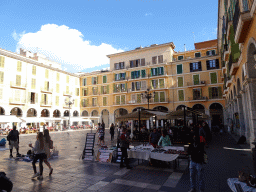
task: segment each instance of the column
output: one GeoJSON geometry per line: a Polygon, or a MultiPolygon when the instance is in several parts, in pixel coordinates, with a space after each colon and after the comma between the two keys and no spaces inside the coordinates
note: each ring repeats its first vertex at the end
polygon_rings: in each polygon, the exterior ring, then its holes
{"type": "Polygon", "coordinates": [[[161,120],[161,127],[164,127],[164,122],[165,121],[161,120]]]}
{"type": "Polygon", "coordinates": [[[149,120],[147,120],[146,123],[147,129],[150,129],[149,124],[149,120]]]}
{"type": "Polygon", "coordinates": [[[237,104],[239,117],[240,129],[240,136],[244,135],[245,137],[245,130],[244,121],[244,117],[242,103],[242,97],[239,93],[239,95],[237,95],[237,104]]]}
{"type": "Polygon", "coordinates": [[[248,95],[247,102],[248,100],[248,109],[247,109],[249,113],[249,118],[248,116],[249,121],[250,133],[250,140],[248,142],[252,148],[252,142],[255,141],[256,135],[256,101],[256,79],[248,79],[248,88],[249,88],[248,92],[246,92],[248,95]]]}
{"type": "Polygon", "coordinates": [[[133,131],[134,125],[133,124],[133,120],[129,121],[129,122],[131,125],[131,133],[130,138],[132,139],[134,135],[133,136],[133,131]]]}
{"type": "Polygon", "coordinates": [[[159,126],[158,122],[160,121],[156,120],[156,128],[160,127],[159,126]]]}
{"type": "MultiPolygon", "coordinates": [[[[205,109],[205,114],[209,116],[211,119],[210,110],[206,109],[205,109]]],[[[212,130],[211,125],[211,120],[208,120],[206,121],[208,125],[210,128],[210,130],[212,130]]]]}

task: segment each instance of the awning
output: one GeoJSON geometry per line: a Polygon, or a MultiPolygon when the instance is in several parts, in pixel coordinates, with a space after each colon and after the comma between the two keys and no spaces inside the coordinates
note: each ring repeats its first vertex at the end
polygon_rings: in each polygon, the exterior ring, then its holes
{"type": "Polygon", "coordinates": [[[19,122],[19,123],[22,122],[21,119],[20,119],[14,115],[0,115],[0,123],[6,123],[19,122]]]}
{"type": "MultiPolygon", "coordinates": [[[[85,117],[87,118],[83,117],[70,117],[70,120],[75,122],[82,121],[91,121],[90,118],[92,117],[85,117]]],[[[69,120],[69,117],[62,117],[62,120],[69,120]]]]}
{"type": "Polygon", "coordinates": [[[166,112],[157,111],[151,110],[144,110],[150,113],[154,114],[154,116],[157,116],[157,119],[167,119],[167,117],[166,117],[168,113],[166,112]]]}
{"type": "Polygon", "coordinates": [[[30,123],[45,122],[44,118],[34,117],[22,117],[20,118],[23,122],[30,123]]]}
{"type": "Polygon", "coordinates": [[[62,120],[61,118],[50,118],[44,117],[42,118],[46,121],[43,122],[47,122],[54,121],[52,122],[57,121],[58,121],[58,122],[62,120]]]}

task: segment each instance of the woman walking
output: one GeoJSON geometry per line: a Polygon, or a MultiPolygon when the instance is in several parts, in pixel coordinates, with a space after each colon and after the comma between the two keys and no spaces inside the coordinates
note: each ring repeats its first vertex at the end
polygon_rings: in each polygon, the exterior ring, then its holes
{"type": "Polygon", "coordinates": [[[112,122],[110,129],[111,141],[113,141],[114,137],[115,127],[113,123],[112,122]]]}
{"type": "Polygon", "coordinates": [[[50,170],[49,175],[50,176],[52,175],[53,169],[51,166],[51,165],[48,161],[48,160],[50,157],[50,144],[51,138],[49,134],[49,130],[47,129],[45,129],[44,132],[44,144],[45,152],[47,157],[48,158],[44,159],[44,163],[48,166],[50,170]]]}
{"type": "Polygon", "coordinates": [[[43,162],[46,157],[45,151],[44,148],[44,137],[42,132],[39,132],[36,139],[35,145],[33,148],[32,144],[29,144],[30,147],[32,147],[32,153],[33,151],[35,155],[33,160],[32,163],[33,168],[34,172],[34,175],[31,177],[34,178],[38,177],[39,180],[42,180],[43,178],[43,162]],[[39,164],[40,172],[38,173],[35,165],[38,159],[39,159],[39,164]]]}

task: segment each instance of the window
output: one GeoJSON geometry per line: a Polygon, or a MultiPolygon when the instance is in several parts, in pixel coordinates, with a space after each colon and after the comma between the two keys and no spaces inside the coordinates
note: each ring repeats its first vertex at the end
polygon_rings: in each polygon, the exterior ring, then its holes
{"type": "Polygon", "coordinates": [[[195,75],[193,75],[193,81],[194,85],[199,85],[199,74],[195,75]]]}
{"type": "Polygon", "coordinates": [[[86,107],[89,106],[89,99],[82,99],[81,102],[82,107],[86,107]]]}
{"type": "Polygon", "coordinates": [[[156,76],[165,74],[164,73],[164,68],[163,67],[160,67],[156,68],[151,68],[151,76],[156,76]]]}
{"type": "Polygon", "coordinates": [[[157,89],[158,87],[158,80],[151,80],[151,89],[157,89]]]}
{"type": "Polygon", "coordinates": [[[146,81],[140,81],[138,82],[132,82],[132,91],[146,90],[146,81]]]}
{"type": "Polygon", "coordinates": [[[66,76],[66,83],[69,84],[69,76],[66,76]]]}
{"type": "Polygon", "coordinates": [[[20,72],[22,71],[22,62],[21,61],[17,61],[17,71],[20,72]]]}
{"type": "Polygon", "coordinates": [[[16,75],[16,86],[21,86],[21,75],[16,75]]]}
{"type": "Polygon", "coordinates": [[[178,87],[183,87],[183,77],[178,77],[178,87]]]}
{"type": "Polygon", "coordinates": [[[117,95],[115,98],[115,103],[116,105],[120,105],[121,104],[122,105],[126,103],[125,100],[125,95],[117,95]]]}
{"type": "Polygon", "coordinates": [[[60,74],[58,72],[56,75],[56,80],[59,81],[59,78],[60,74]]]}
{"type": "Polygon", "coordinates": [[[45,91],[49,91],[49,81],[45,81],[44,84],[44,89],[45,91]]]}
{"type": "Polygon", "coordinates": [[[155,92],[154,101],[155,102],[166,102],[165,97],[165,92],[155,92]]]}
{"type": "Polygon", "coordinates": [[[159,88],[165,88],[164,79],[159,79],[159,88]]]}
{"type": "Polygon", "coordinates": [[[107,97],[103,97],[103,106],[107,106],[107,97]]]}
{"type": "Polygon", "coordinates": [[[31,89],[36,89],[36,79],[32,78],[31,85],[31,89]]]}
{"type": "Polygon", "coordinates": [[[153,57],[152,58],[152,64],[157,64],[157,56],[153,57]]]}
{"type": "Polygon", "coordinates": [[[0,57],[0,67],[3,68],[4,68],[5,62],[5,57],[1,56],[0,57]]]}
{"type": "Polygon", "coordinates": [[[206,52],[207,57],[208,56],[212,56],[216,55],[216,51],[214,50],[210,50],[206,52]]]}
{"type": "Polygon", "coordinates": [[[184,58],[184,56],[178,56],[178,60],[183,60],[184,58]]]}
{"type": "Polygon", "coordinates": [[[164,63],[163,62],[163,55],[159,55],[161,56],[158,56],[158,64],[164,63]]]}
{"type": "Polygon", "coordinates": [[[126,90],[126,85],[128,84],[120,84],[120,86],[121,92],[125,92],[126,90]]]}
{"type": "Polygon", "coordinates": [[[116,70],[123,69],[125,68],[125,63],[123,62],[118,62],[120,63],[115,63],[114,65],[116,70]]]}
{"type": "Polygon", "coordinates": [[[117,95],[115,98],[115,103],[116,105],[120,105],[120,95],[117,95]]]}
{"type": "Polygon", "coordinates": [[[107,83],[107,76],[103,76],[103,83],[107,83]]]}
{"type": "Polygon", "coordinates": [[[34,64],[32,67],[32,75],[36,75],[36,66],[34,64]]]}
{"type": "Polygon", "coordinates": [[[214,69],[219,69],[219,60],[217,59],[215,60],[210,60],[206,61],[207,66],[207,70],[214,69]]]}
{"type": "Polygon", "coordinates": [[[92,106],[96,106],[97,104],[97,98],[92,98],[92,106]]]}
{"type": "Polygon", "coordinates": [[[211,83],[212,84],[216,84],[217,82],[217,75],[215,71],[214,73],[210,73],[211,83]]]}
{"type": "Polygon", "coordinates": [[[182,64],[178,64],[180,65],[177,65],[177,74],[182,74],[183,72],[182,64]]]}
{"type": "Polygon", "coordinates": [[[200,52],[196,52],[198,53],[195,53],[195,56],[196,58],[201,57],[201,53],[200,52]]]}
{"type": "Polygon", "coordinates": [[[92,85],[96,85],[98,81],[98,78],[96,77],[92,77],[92,85]]]}
{"type": "Polygon", "coordinates": [[[109,85],[105,86],[101,86],[101,94],[109,94],[109,85]]]}
{"type": "Polygon", "coordinates": [[[59,93],[59,84],[56,84],[56,92],[59,93]]]}
{"type": "Polygon", "coordinates": [[[97,95],[98,93],[98,87],[92,87],[92,91],[93,95],[97,95]]]}
{"type": "Polygon", "coordinates": [[[59,106],[59,96],[56,96],[55,105],[58,106],[59,106]]]}
{"type": "Polygon", "coordinates": [[[184,101],[184,90],[178,90],[178,93],[179,101],[184,101]]]}
{"type": "Polygon", "coordinates": [[[193,89],[193,100],[200,100],[202,96],[201,94],[202,92],[201,88],[197,88],[199,89],[193,89]]]}
{"type": "Polygon", "coordinates": [[[82,96],[88,96],[88,88],[82,88],[82,96]]]}
{"type": "Polygon", "coordinates": [[[3,84],[4,82],[4,72],[0,71],[0,84],[3,84]]]}
{"type": "Polygon", "coordinates": [[[141,66],[145,66],[145,58],[144,58],[142,59],[141,60],[141,66]]]}
{"type": "Polygon", "coordinates": [[[127,73],[118,73],[120,74],[115,74],[115,81],[121,80],[125,80],[126,74],[127,73]]]}
{"type": "Polygon", "coordinates": [[[83,78],[82,82],[83,80],[82,85],[85,86],[87,85],[87,80],[88,79],[84,78],[83,78]]]}
{"type": "Polygon", "coordinates": [[[141,77],[144,78],[146,77],[146,70],[141,70],[141,77]]]}
{"type": "Polygon", "coordinates": [[[223,96],[222,92],[222,88],[220,86],[218,87],[209,87],[208,89],[209,95],[209,99],[218,99],[222,98],[222,94],[223,96]]]}
{"type": "Polygon", "coordinates": [[[47,78],[48,80],[49,76],[49,70],[47,69],[45,69],[45,78],[47,78]]]}
{"type": "Polygon", "coordinates": [[[190,63],[190,72],[198,71],[202,71],[201,64],[201,62],[193,62],[195,63],[190,63]]]}
{"type": "Polygon", "coordinates": [[[76,88],[76,96],[79,96],[79,88],[76,88]]]}
{"type": "Polygon", "coordinates": [[[69,86],[66,86],[66,94],[69,94],[69,86]]]}
{"type": "Polygon", "coordinates": [[[35,104],[36,102],[36,96],[37,94],[33,92],[29,93],[30,95],[30,102],[31,104],[35,104]]]}

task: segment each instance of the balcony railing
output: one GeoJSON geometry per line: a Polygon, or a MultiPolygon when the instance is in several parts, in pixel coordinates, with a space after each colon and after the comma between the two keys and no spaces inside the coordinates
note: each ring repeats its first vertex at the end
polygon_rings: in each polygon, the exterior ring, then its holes
{"type": "Polygon", "coordinates": [[[46,102],[44,101],[39,103],[41,104],[39,105],[44,106],[52,106],[52,102],[46,102]]]}
{"type": "Polygon", "coordinates": [[[126,105],[126,101],[124,102],[119,101],[121,102],[115,102],[117,101],[113,102],[113,105],[126,105]]]}
{"type": "Polygon", "coordinates": [[[68,92],[64,91],[63,94],[65,96],[71,96],[72,94],[72,92],[68,92]]]}
{"type": "Polygon", "coordinates": [[[49,88],[41,87],[41,92],[53,92],[53,91],[52,87],[51,89],[49,88]]]}
{"type": "Polygon", "coordinates": [[[26,103],[26,99],[22,98],[24,99],[18,98],[9,98],[9,103],[12,104],[25,104],[26,103]]]}
{"type": "Polygon", "coordinates": [[[194,82],[187,82],[187,86],[190,87],[195,87],[202,86],[206,86],[207,82],[205,81],[199,81],[198,84],[194,84],[194,82]]]}
{"type": "Polygon", "coordinates": [[[212,96],[211,99],[223,99],[223,95],[218,95],[216,96],[212,96]]]}
{"type": "Polygon", "coordinates": [[[21,84],[17,83],[15,82],[17,81],[11,81],[10,84],[11,87],[24,88],[26,88],[26,83],[19,83],[21,84]]]}
{"type": "Polygon", "coordinates": [[[189,97],[188,100],[192,102],[193,101],[206,101],[209,99],[206,97],[203,96],[199,97],[189,97]]]}
{"type": "MultiPolygon", "coordinates": [[[[163,99],[158,98],[158,100],[156,100],[152,98],[149,100],[149,104],[164,103],[170,103],[170,102],[169,98],[161,98],[163,99]]],[[[128,101],[129,104],[140,105],[148,104],[148,100],[143,98],[143,99],[140,100],[142,101],[132,100],[128,101]]]]}
{"type": "Polygon", "coordinates": [[[115,81],[124,81],[130,79],[128,77],[124,77],[126,78],[115,79],[115,81]]]}

